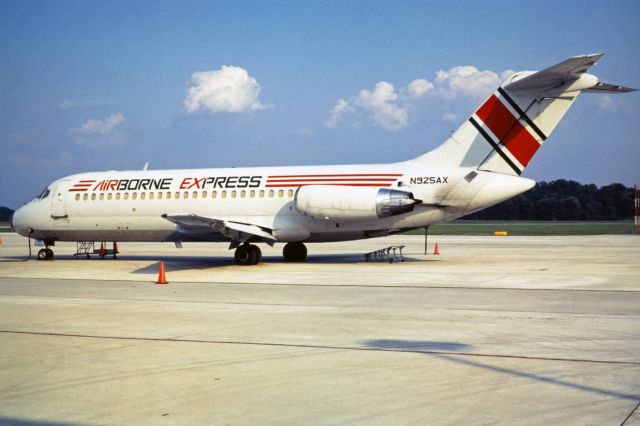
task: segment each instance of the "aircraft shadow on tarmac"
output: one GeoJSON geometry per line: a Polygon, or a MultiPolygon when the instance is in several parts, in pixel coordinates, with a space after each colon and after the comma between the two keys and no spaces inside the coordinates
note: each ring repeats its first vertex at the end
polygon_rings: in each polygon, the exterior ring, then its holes
{"type": "MultiPolygon", "coordinates": [[[[451,342],[391,340],[367,340],[362,343],[367,347],[404,352],[420,353],[428,356],[466,366],[473,367],[498,373],[563,387],[599,395],[637,402],[640,398],[640,394],[630,394],[608,389],[576,383],[565,380],[528,372],[480,362],[470,358],[479,357],[492,357],[487,354],[465,352],[474,346],[461,343],[451,342]]],[[[505,358],[544,361],[564,361],[551,359],[511,356],[497,356],[493,359],[504,362],[505,358]]],[[[569,359],[563,362],[574,362],[569,359]]],[[[583,361],[575,360],[582,363],[583,361]]]]}
{"type": "Polygon", "coordinates": [[[34,420],[20,419],[13,417],[6,417],[0,416],[0,425],[25,426],[71,426],[80,425],[79,423],[57,422],[48,421],[44,420],[34,420]]]}
{"type": "MultiPolygon", "coordinates": [[[[174,271],[208,269],[226,267],[233,267],[237,266],[232,257],[178,256],[119,256],[118,259],[127,261],[146,260],[156,260],[159,258],[165,262],[165,271],[170,272],[174,271]]],[[[254,268],[259,267],[263,264],[286,264],[297,265],[314,264],[318,265],[325,264],[359,264],[363,263],[382,264],[389,264],[389,262],[365,262],[363,254],[358,253],[356,254],[345,254],[317,255],[309,256],[305,262],[290,262],[286,261],[280,256],[264,256],[261,264],[254,266],[240,266],[244,270],[250,271],[254,268]]],[[[144,274],[158,273],[160,259],[157,262],[138,269],[131,273],[144,274]]],[[[425,260],[405,257],[405,263],[418,262],[424,262],[425,260]]],[[[394,265],[402,262],[393,262],[394,265]]],[[[106,262],[111,259],[105,259],[106,262]]]]}

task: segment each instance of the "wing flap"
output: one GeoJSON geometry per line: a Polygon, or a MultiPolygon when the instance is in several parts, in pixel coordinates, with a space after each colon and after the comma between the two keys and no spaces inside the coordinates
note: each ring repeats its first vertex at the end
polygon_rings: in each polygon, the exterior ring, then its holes
{"type": "Polygon", "coordinates": [[[178,225],[178,231],[185,233],[193,233],[212,232],[219,233],[236,241],[247,241],[241,234],[260,237],[269,240],[276,241],[275,237],[271,234],[269,229],[253,224],[244,223],[227,220],[204,217],[193,214],[184,215],[178,214],[165,214],[161,217],[178,225]]]}

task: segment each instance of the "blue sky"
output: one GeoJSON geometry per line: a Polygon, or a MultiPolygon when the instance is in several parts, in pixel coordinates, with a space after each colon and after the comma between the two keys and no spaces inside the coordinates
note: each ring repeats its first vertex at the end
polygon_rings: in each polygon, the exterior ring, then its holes
{"type": "MultiPolygon", "coordinates": [[[[508,1],[470,2],[440,1],[404,2],[393,1],[241,2],[0,1],[0,200],[0,204],[18,208],[54,179],[73,173],[95,170],[139,169],[148,161],[152,169],[169,168],[401,162],[437,147],[482,101],[490,85],[507,70],[536,70],[578,54],[606,52],[606,56],[592,70],[602,81],[640,87],[640,1],[508,1]],[[462,72],[476,69],[464,80],[455,80],[462,72]]],[[[585,183],[640,183],[640,94],[610,96],[582,95],[523,174],[536,180],[573,179],[585,183]]]]}

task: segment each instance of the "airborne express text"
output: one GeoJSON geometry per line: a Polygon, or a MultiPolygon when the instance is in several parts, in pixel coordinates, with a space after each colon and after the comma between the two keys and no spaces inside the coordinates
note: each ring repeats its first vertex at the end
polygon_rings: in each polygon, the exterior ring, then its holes
{"type": "MultiPolygon", "coordinates": [[[[187,177],[182,179],[177,189],[181,190],[192,189],[211,189],[220,188],[224,189],[243,188],[255,188],[260,186],[262,177],[260,176],[220,176],[216,177],[187,177]]],[[[102,180],[95,184],[92,191],[158,190],[170,190],[173,182],[173,178],[164,178],[162,179],[126,179],[102,180]]]]}

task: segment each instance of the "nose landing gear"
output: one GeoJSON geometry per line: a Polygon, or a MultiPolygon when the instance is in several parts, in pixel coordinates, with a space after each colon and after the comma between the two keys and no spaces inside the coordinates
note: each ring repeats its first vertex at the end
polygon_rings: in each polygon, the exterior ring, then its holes
{"type": "Polygon", "coordinates": [[[39,250],[37,256],[38,260],[49,260],[53,259],[54,255],[53,250],[47,247],[39,250]]]}
{"type": "Polygon", "coordinates": [[[248,265],[255,265],[259,263],[262,257],[262,253],[259,247],[253,244],[243,244],[237,248],[235,252],[234,257],[236,264],[245,266],[248,265]]]}

